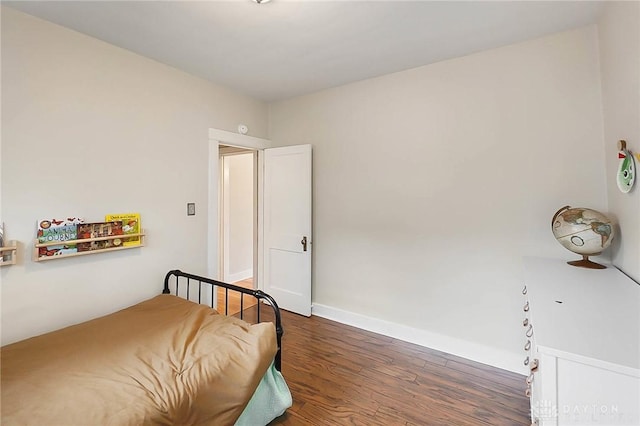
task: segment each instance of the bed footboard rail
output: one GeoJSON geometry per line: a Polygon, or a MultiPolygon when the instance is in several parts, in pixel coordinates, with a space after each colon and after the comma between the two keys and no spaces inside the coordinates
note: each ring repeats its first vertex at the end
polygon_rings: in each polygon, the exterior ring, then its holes
{"type": "Polygon", "coordinates": [[[195,301],[196,297],[191,298],[194,286],[197,290],[197,303],[203,304],[203,286],[209,286],[210,300],[209,305],[215,309],[214,302],[214,297],[217,286],[225,289],[225,310],[224,314],[228,316],[228,297],[229,291],[241,293],[240,302],[240,309],[239,313],[240,319],[244,319],[244,295],[253,296],[256,300],[256,322],[261,323],[260,312],[261,303],[264,302],[270,306],[273,310],[277,341],[278,350],[274,360],[274,364],[277,370],[281,372],[281,342],[284,331],[279,308],[274,298],[268,294],[260,290],[249,289],[231,284],[192,274],[176,270],[171,270],[165,275],[164,283],[163,294],[171,294],[171,282],[175,287],[175,295],[179,295],[181,285],[184,285],[184,293],[187,300],[195,301]]]}

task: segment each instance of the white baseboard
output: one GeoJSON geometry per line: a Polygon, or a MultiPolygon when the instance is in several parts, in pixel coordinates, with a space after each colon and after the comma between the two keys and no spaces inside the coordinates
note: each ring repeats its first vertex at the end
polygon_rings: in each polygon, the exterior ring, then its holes
{"type": "Polygon", "coordinates": [[[378,319],[320,304],[312,304],[312,314],[321,317],[369,331],[440,351],[523,375],[527,372],[522,361],[524,357],[517,354],[501,350],[477,343],[463,340],[440,334],[378,319]]]}
{"type": "Polygon", "coordinates": [[[228,283],[232,283],[244,280],[253,277],[253,271],[252,269],[249,269],[235,273],[226,275],[224,279],[224,281],[228,283]]]}

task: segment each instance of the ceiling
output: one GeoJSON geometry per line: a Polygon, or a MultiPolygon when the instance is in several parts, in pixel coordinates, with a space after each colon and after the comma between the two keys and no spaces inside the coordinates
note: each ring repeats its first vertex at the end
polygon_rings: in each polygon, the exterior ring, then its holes
{"type": "Polygon", "coordinates": [[[269,3],[257,4],[249,0],[218,1],[2,1],[3,4],[113,44],[264,101],[276,101],[368,78],[399,71],[594,23],[603,7],[603,2],[586,1],[423,1],[273,0],[269,3]]]}

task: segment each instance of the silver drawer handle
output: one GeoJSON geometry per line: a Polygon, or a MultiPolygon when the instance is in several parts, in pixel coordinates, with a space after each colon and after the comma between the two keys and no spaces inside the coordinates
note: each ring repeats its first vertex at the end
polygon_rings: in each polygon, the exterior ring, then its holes
{"type": "Polygon", "coordinates": [[[529,302],[527,301],[523,308],[524,312],[528,312],[529,310],[529,302]]]}
{"type": "Polygon", "coordinates": [[[527,293],[527,289],[526,284],[523,288],[522,293],[524,295],[528,294],[527,293]]]}
{"type": "Polygon", "coordinates": [[[525,318],[523,321],[523,326],[526,327],[529,325],[529,321],[528,318],[525,318]]]}
{"type": "Polygon", "coordinates": [[[531,341],[529,340],[527,340],[527,342],[524,347],[525,352],[526,351],[529,351],[531,347],[531,341]]]}
{"type": "Polygon", "coordinates": [[[533,372],[537,371],[538,367],[539,367],[539,363],[538,359],[533,359],[531,362],[530,371],[533,372]]]}
{"type": "Polygon", "coordinates": [[[533,328],[531,324],[530,324],[528,329],[526,333],[524,334],[528,337],[532,337],[533,333],[533,328]]]}
{"type": "Polygon", "coordinates": [[[526,366],[528,365],[530,361],[529,357],[528,355],[524,361],[524,365],[526,366]]]}
{"type": "Polygon", "coordinates": [[[529,386],[525,391],[525,396],[529,398],[531,397],[531,389],[529,386]]]}
{"type": "Polygon", "coordinates": [[[532,384],[534,378],[534,374],[532,372],[525,380],[525,381],[527,385],[531,385],[531,382],[532,384]]]}

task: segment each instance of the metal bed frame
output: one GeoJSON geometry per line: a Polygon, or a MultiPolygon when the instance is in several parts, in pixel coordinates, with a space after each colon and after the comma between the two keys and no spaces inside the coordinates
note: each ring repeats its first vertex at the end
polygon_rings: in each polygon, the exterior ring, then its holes
{"type": "MultiPolygon", "coordinates": [[[[214,298],[216,287],[221,287],[225,289],[225,310],[224,315],[228,315],[228,301],[229,291],[233,291],[256,298],[256,322],[260,323],[261,302],[268,304],[273,310],[274,315],[278,349],[274,361],[275,368],[281,372],[281,342],[284,331],[282,324],[279,307],[273,297],[260,290],[247,289],[239,286],[184,272],[177,270],[171,270],[165,276],[164,283],[163,294],[171,294],[170,285],[172,281],[175,283],[175,295],[179,295],[180,284],[182,283],[186,285],[184,298],[191,300],[192,285],[197,287],[197,303],[202,304],[203,292],[203,285],[208,285],[210,290],[211,298],[210,304],[211,308],[215,309],[214,302],[214,298]],[[172,276],[176,279],[171,280],[172,276]]],[[[241,295],[239,317],[244,320],[244,297],[241,295]]]]}

